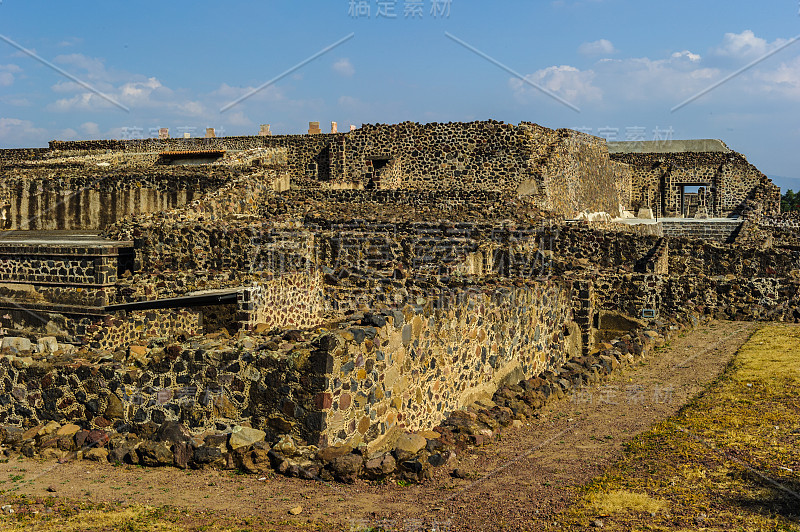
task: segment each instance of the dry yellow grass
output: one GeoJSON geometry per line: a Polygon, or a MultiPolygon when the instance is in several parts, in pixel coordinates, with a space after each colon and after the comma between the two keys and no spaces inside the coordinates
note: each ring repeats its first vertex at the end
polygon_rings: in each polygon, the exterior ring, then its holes
{"type": "Polygon", "coordinates": [[[565,529],[582,530],[597,518],[603,518],[606,530],[800,530],[800,326],[775,324],[763,327],[742,347],[724,375],[672,418],[637,437],[628,445],[622,458],[608,473],[587,486],[582,501],[567,512],[565,529]],[[658,508],[646,506],[648,500],[659,504],[658,508]]]}
{"type": "Polygon", "coordinates": [[[588,499],[588,503],[593,510],[599,515],[603,516],[628,511],[654,513],[664,508],[666,502],[652,498],[645,494],[641,493],[637,493],[625,490],[613,490],[609,492],[591,494],[588,499]]]}
{"type": "Polygon", "coordinates": [[[800,382],[800,327],[793,325],[770,325],[759,330],[753,336],[741,349],[737,357],[737,369],[733,378],[741,382],[765,380],[800,382]]]}

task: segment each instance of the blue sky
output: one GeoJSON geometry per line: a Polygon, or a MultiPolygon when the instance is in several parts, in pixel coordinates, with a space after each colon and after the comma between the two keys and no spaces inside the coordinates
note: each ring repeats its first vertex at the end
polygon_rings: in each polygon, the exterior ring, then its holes
{"type": "Polygon", "coordinates": [[[781,187],[800,187],[800,42],[794,43],[674,112],[673,107],[800,35],[799,0],[737,1],[558,0],[554,1],[404,0],[389,1],[305,0],[135,2],[3,0],[0,4],[0,34],[82,81],[80,85],[9,44],[0,40],[0,147],[44,146],[51,139],[119,138],[149,136],[159,127],[169,127],[173,137],[184,130],[200,136],[208,126],[226,135],[255,134],[260,123],[270,123],[274,133],[304,133],[310,121],[321,121],[324,132],[336,120],[341,130],[361,123],[433,122],[493,119],[516,123],[529,120],[549,127],[572,127],[620,141],[629,138],[721,138],[767,174],[792,178],[776,180],[781,187]],[[219,109],[351,34],[348,40],[222,113],[219,109]],[[446,32],[524,77],[524,81],[447,36],[446,32]],[[539,86],[580,111],[540,91],[539,86]],[[99,93],[128,109],[123,110],[101,97],[99,93]]]}

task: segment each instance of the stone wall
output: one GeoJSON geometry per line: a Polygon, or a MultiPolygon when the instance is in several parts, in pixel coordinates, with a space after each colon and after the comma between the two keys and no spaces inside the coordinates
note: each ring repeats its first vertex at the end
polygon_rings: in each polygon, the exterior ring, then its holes
{"type": "Polygon", "coordinates": [[[800,322],[800,297],[798,293],[800,282],[797,278],[720,276],[714,277],[686,275],[674,276],[665,276],[649,274],[602,275],[594,284],[598,308],[622,312],[635,317],[642,317],[642,310],[654,310],[656,316],[666,319],[672,316],[699,312],[722,319],[749,321],[779,321],[800,322]]]}
{"type": "Polygon", "coordinates": [[[4,243],[0,240],[0,282],[11,283],[65,285],[84,286],[88,285],[103,286],[110,286],[117,282],[117,267],[119,248],[115,246],[82,246],[78,244],[71,246],[4,243]]]}
{"type": "Polygon", "coordinates": [[[327,316],[321,276],[317,274],[305,273],[286,273],[270,281],[258,282],[253,286],[245,288],[239,299],[239,313],[238,322],[240,327],[246,330],[251,330],[259,326],[263,327],[267,330],[278,329],[308,329],[320,326],[326,321],[327,316]]]}
{"type": "Polygon", "coordinates": [[[724,245],[696,239],[674,238],[670,240],[669,261],[669,271],[674,275],[697,275],[701,273],[708,276],[724,276],[728,275],[745,278],[758,277],[785,277],[790,275],[793,270],[800,270],[800,250],[778,248],[766,249],[734,245],[724,245]]]}
{"type": "Polygon", "coordinates": [[[656,210],[660,209],[660,216],[680,216],[680,192],[678,184],[691,185],[708,185],[712,193],[712,202],[708,205],[710,216],[725,217],[757,210],[762,215],[775,214],[779,212],[780,193],[778,188],[742,155],[734,152],[679,152],[675,153],[617,153],[611,155],[612,160],[630,165],[632,175],[632,205],[636,207],[650,205],[656,210]]]}
{"type": "Polygon", "coordinates": [[[137,311],[108,315],[86,327],[85,335],[81,342],[93,349],[104,350],[115,350],[124,349],[133,344],[155,338],[162,339],[172,339],[180,337],[191,337],[201,333],[202,329],[199,312],[191,309],[168,309],[160,310],[137,311]]]}
{"type": "Polygon", "coordinates": [[[627,165],[611,161],[604,139],[569,130],[558,130],[558,142],[554,141],[545,155],[531,163],[543,177],[542,185],[548,199],[540,205],[548,210],[552,210],[574,218],[580,211],[595,212],[606,212],[614,216],[620,215],[619,206],[629,207],[631,198],[632,174],[627,165]]]}
{"type": "Polygon", "coordinates": [[[298,184],[310,179],[331,188],[371,188],[440,191],[469,190],[534,195],[543,207],[571,217],[582,210],[603,211],[616,215],[620,204],[628,205],[630,193],[630,172],[621,164],[611,162],[603,139],[568,130],[553,130],[530,123],[522,123],[518,126],[491,121],[464,123],[442,123],[420,124],[408,122],[392,125],[365,125],[355,131],[339,134],[293,135],[199,139],[151,139],[126,141],[51,142],[52,153],[61,155],[98,154],[109,150],[142,154],[181,150],[216,149],[235,151],[265,148],[286,150],[287,171],[298,184]]]}
{"type": "MultiPolygon", "coordinates": [[[[166,338],[120,352],[128,340],[122,338],[126,320],[107,319],[110,336],[119,342],[114,351],[93,360],[51,362],[29,359],[23,363],[12,353],[0,360],[0,381],[7,392],[0,404],[0,421],[7,423],[34,423],[50,420],[86,420],[94,426],[179,420],[198,430],[226,420],[237,423],[246,421],[273,434],[290,432],[315,444],[343,442],[380,446],[385,438],[396,431],[431,429],[450,412],[485,394],[490,397],[500,383],[533,376],[558,366],[581,349],[579,340],[566,333],[571,317],[571,295],[559,282],[518,285],[453,290],[449,299],[367,315],[355,316],[333,328],[215,341],[208,338],[179,344],[166,338]]],[[[153,316],[135,328],[153,337],[164,336],[161,330],[147,330],[165,316],[153,316]]]]}
{"type": "Polygon", "coordinates": [[[4,171],[4,178],[0,186],[0,200],[10,205],[10,229],[29,230],[95,230],[104,228],[129,215],[151,212],[161,212],[186,204],[206,192],[218,189],[235,175],[237,171],[182,168],[177,167],[124,169],[106,168],[80,164],[76,165],[16,167],[4,171]]]}
{"type": "Polygon", "coordinates": [[[15,163],[24,161],[39,160],[51,152],[49,148],[22,148],[20,149],[0,149],[0,161],[5,164],[11,163],[15,163]]]}
{"type": "Polygon", "coordinates": [[[565,331],[571,319],[571,299],[569,291],[561,283],[551,282],[516,287],[454,291],[442,307],[411,307],[361,319],[372,326],[339,329],[335,334],[344,340],[333,349],[332,371],[327,386],[318,399],[326,415],[326,438],[328,444],[371,442],[373,447],[379,446],[382,438],[398,429],[417,431],[431,429],[441,422],[447,413],[466,405],[483,394],[491,394],[505,381],[517,381],[557,367],[580,350],[577,339],[566,336],[565,331]]]}
{"type": "Polygon", "coordinates": [[[170,151],[222,150],[233,153],[261,149],[286,151],[286,165],[289,172],[293,177],[329,180],[333,172],[337,176],[342,174],[341,146],[343,142],[344,134],[320,134],[310,135],[241,136],[237,137],[152,139],[130,140],[64,141],[51,141],[50,146],[52,156],[83,156],[104,154],[110,152],[118,152],[126,154],[136,154],[140,159],[147,154],[154,156],[161,152],[170,151]]]}
{"type": "Polygon", "coordinates": [[[111,350],[124,349],[130,345],[148,338],[158,338],[162,339],[193,336],[201,333],[200,315],[197,311],[186,309],[174,309],[110,313],[102,311],[73,306],[61,306],[50,304],[39,304],[25,302],[7,307],[0,321],[0,327],[18,336],[36,337],[41,336],[54,336],[61,342],[81,346],[86,346],[96,350],[111,350]]]}

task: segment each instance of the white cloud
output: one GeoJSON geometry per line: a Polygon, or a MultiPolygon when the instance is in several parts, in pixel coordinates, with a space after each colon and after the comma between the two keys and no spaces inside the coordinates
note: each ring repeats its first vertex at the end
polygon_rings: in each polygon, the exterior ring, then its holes
{"type": "MultiPolygon", "coordinates": [[[[591,70],[582,71],[574,67],[566,65],[548,67],[526,76],[526,79],[558,95],[573,104],[584,102],[598,101],[602,99],[602,90],[593,84],[595,73],[591,70]]],[[[525,99],[531,93],[542,94],[537,88],[516,78],[511,78],[510,84],[517,98],[525,99]]]]}
{"type": "Polygon", "coordinates": [[[348,58],[342,58],[335,62],[332,66],[333,70],[340,75],[347,77],[352,77],[355,73],[355,67],[348,58]]]}
{"type": "Polygon", "coordinates": [[[10,86],[14,83],[15,79],[14,74],[21,72],[21,68],[14,64],[9,64],[5,65],[0,65],[0,86],[10,86]]]}
{"type": "Polygon", "coordinates": [[[585,55],[608,55],[616,53],[617,51],[611,42],[606,39],[601,39],[593,42],[586,42],[580,45],[578,49],[578,53],[585,55]]]}
{"type": "MultiPolygon", "coordinates": [[[[593,102],[618,110],[637,102],[658,106],[668,109],[708,88],[743,65],[746,61],[769,52],[787,41],[779,39],[770,42],[748,30],[739,33],[726,33],[720,40],[720,44],[704,55],[687,49],[672,52],[660,58],[647,57],[615,59],[606,57],[599,60],[589,69],[581,70],[571,66],[551,66],[528,75],[527,79],[540,85],[574,104],[593,102]]],[[[773,104],[800,100],[800,56],[787,50],[772,60],[755,66],[704,96],[703,102],[737,106],[744,102],[752,102],[753,107],[757,106],[759,96],[767,96],[773,104]],[[784,60],[777,64],[778,57],[784,60]]],[[[602,40],[581,45],[579,51],[584,54],[609,52],[614,46],[609,42],[602,40]]],[[[516,96],[524,101],[537,90],[519,80],[511,79],[510,84],[516,96]]]]}
{"type": "Polygon", "coordinates": [[[753,75],[756,88],[761,92],[784,97],[794,100],[800,100],[800,56],[797,56],[787,62],[781,63],[777,68],[766,71],[756,71],[753,75]]]}
{"type": "Polygon", "coordinates": [[[83,54],[76,53],[74,54],[64,54],[56,56],[53,60],[54,63],[72,68],[66,69],[78,77],[77,73],[71,70],[79,70],[84,71],[88,80],[99,80],[110,81],[111,75],[107,70],[102,59],[87,56],[83,54]]]}
{"type": "Polygon", "coordinates": [[[670,56],[674,59],[680,59],[685,58],[692,62],[697,62],[701,61],[702,57],[698,54],[693,53],[687,50],[680,52],[675,52],[670,56]]]}
{"type": "Polygon", "coordinates": [[[763,55],[768,52],[787,42],[785,39],[777,39],[771,43],[764,39],[756,36],[752,30],[745,30],[739,34],[733,33],[725,33],[722,44],[713,50],[719,56],[738,58],[754,58],[763,55]]]}
{"type": "MultiPolygon", "coordinates": [[[[662,102],[666,105],[678,98],[685,98],[706,87],[721,76],[719,70],[705,66],[700,55],[687,50],[670,54],[664,59],[637,58],[615,59],[605,58],[596,62],[590,70],[580,70],[571,66],[552,66],[527,76],[529,80],[540,85],[574,104],[603,102],[620,106],[637,101],[662,102]]],[[[517,97],[529,94],[537,90],[516,79],[512,79],[511,84],[517,97]]],[[[599,50],[601,46],[593,47],[599,50]]]]}
{"type": "Polygon", "coordinates": [[[78,132],[71,128],[68,128],[61,131],[57,134],[56,140],[74,140],[79,139],[78,132]]]}
{"type": "Polygon", "coordinates": [[[252,92],[257,88],[251,86],[243,87],[236,87],[223,83],[217,89],[210,93],[210,96],[219,100],[221,106],[236,100],[241,97],[250,94],[246,100],[277,102],[284,100],[284,96],[281,90],[275,85],[270,85],[256,92],[252,92]]]}
{"type": "Polygon", "coordinates": [[[5,98],[2,100],[3,102],[16,107],[27,107],[31,105],[31,101],[24,97],[11,97],[9,98],[5,98]]]}
{"type": "Polygon", "coordinates": [[[46,142],[48,134],[46,130],[41,128],[37,128],[31,121],[14,118],[0,118],[0,142],[6,145],[13,145],[18,146],[36,143],[40,144],[46,142]]]}
{"type": "Polygon", "coordinates": [[[80,127],[83,132],[88,135],[92,136],[96,136],[100,134],[100,130],[98,124],[94,122],[84,122],[80,127]]]}
{"type": "Polygon", "coordinates": [[[234,126],[239,126],[246,127],[253,126],[254,122],[250,119],[245,116],[243,112],[239,111],[227,113],[226,114],[225,120],[227,124],[234,126]]]}
{"type": "Polygon", "coordinates": [[[69,47],[74,46],[83,42],[83,39],[79,37],[70,37],[58,43],[57,47],[69,47]]]}

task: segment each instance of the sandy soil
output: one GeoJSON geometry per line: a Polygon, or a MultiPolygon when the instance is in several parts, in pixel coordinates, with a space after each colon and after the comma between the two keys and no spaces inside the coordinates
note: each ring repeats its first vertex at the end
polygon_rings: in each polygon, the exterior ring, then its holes
{"type": "Polygon", "coordinates": [[[610,377],[605,383],[544,407],[539,418],[521,428],[504,430],[501,440],[456,456],[444,467],[436,469],[434,479],[420,486],[403,486],[396,483],[346,485],[291,479],[274,475],[261,479],[228,471],[183,471],[172,468],[151,469],[84,462],[62,464],[15,458],[0,466],[0,488],[15,494],[66,497],[84,501],[173,506],[190,510],[208,510],[221,519],[255,517],[258,525],[281,530],[311,529],[342,530],[365,530],[382,526],[387,530],[536,530],[557,527],[557,513],[571,502],[577,489],[602,472],[620,453],[624,443],[653,424],[670,416],[720,374],[737,350],[757,328],[755,324],[733,322],[715,322],[680,337],[648,359],[610,377]],[[449,476],[455,467],[469,472],[469,479],[457,479],[449,476]],[[298,516],[289,515],[288,510],[299,505],[304,509],[298,516]]]}

